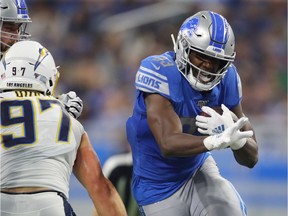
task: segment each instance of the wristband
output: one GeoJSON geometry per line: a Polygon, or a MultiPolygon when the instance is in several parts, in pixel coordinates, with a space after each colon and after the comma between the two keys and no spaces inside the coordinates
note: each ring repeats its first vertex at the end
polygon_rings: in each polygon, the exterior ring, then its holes
{"type": "Polygon", "coordinates": [[[204,139],[203,142],[204,145],[209,151],[214,149],[215,147],[215,135],[211,136],[209,136],[204,139]]]}

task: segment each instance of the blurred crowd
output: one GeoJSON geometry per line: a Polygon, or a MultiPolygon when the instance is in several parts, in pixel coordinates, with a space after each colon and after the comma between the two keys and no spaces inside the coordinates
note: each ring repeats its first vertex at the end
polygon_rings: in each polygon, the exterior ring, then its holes
{"type": "Polygon", "coordinates": [[[109,155],[128,151],[128,145],[126,139],[125,123],[132,110],[135,95],[134,80],[141,59],[152,54],[158,54],[174,49],[170,34],[176,36],[181,23],[189,16],[200,10],[212,10],[225,16],[233,28],[236,39],[236,59],[235,64],[242,79],[244,112],[249,116],[258,117],[269,115],[276,115],[287,118],[287,6],[286,0],[270,1],[197,1],[109,0],[54,0],[27,0],[30,16],[33,22],[29,27],[29,31],[32,35],[32,39],[40,41],[54,55],[56,64],[60,66],[61,77],[58,86],[58,94],[74,89],[84,102],[84,111],[79,120],[83,123],[90,136],[91,140],[103,162],[109,155]]]}

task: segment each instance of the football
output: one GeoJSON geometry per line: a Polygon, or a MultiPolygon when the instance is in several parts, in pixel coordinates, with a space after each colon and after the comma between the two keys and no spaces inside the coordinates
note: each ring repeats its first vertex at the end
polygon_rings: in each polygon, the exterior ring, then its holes
{"type": "MultiPolygon", "coordinates": [[[[222,115],[223,111],[221,108],[221,106],[216,106],[212,107],[209,107],[214,110],[221,115],[222,115]]],[[[200,114],[199,115],[203,116],[210,117],[210,115],[206,113],[201,110],[200,114]]]]}

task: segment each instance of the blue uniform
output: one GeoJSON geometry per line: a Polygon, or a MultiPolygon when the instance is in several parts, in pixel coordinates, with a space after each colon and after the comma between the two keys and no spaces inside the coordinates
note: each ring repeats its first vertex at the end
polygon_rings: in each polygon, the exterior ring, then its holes
{"type": "Polygon", "coordinates": [[[168,99],[172,104],[176,113],[180,117],[183,127],[183,132],[195,135],[201,135],[196,131],[195,118],[201,111],[201,107],[205,105],[210,107],[217,106],[224,104],[230,109],[238,105],[241,99],[241,85],[239,77],[235,67],[231,64],[225,76],[218,85],[208,92],[201,92],[194,90],[186,79],[178,69],[174,60],[175,52],[166,52],[165,54],[150,56],[142,60],[141,64],[136,75],[135,84],[137,90],[133,114],[128,120],[126,125],[127,137],[132,149],[133,161],[134,168],[133,172],[132,189],[136,200],[139,205],[148,205],[165,199],[173,194],[186,182],[204,162],[210,153],[202,153],[194,156],[186,157],[163,157],[159,147],[148,125],[144,97],[144,93],[157,93],[168,99]]]}

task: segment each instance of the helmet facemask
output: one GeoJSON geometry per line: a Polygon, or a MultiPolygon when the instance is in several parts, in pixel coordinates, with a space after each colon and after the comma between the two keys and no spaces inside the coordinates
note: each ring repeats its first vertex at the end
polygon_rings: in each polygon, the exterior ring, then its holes
{"type": "MultiPolygon", "coordinates": [[[[3,27],[4,22],[1,21],[0,27],[1,31],[0,30],[1,38],[1,44],[3,44],[8,47],[10,47],[16,42],[24,40],[29,40],[31,37],[31,35],[26,32],[27,27],[27,23],[19,23],[19,25],[18,29],[18,33],[14,33],[7,31],[4,30],[3,27]],[[4,42],[3,39],[10,39],[10,41],[13,37],[14,42],[13,44],[9,44],[4,42]]],[[[15,23],[11,22],[11,24],[18,24],[18,23],[15,23]]]]}

